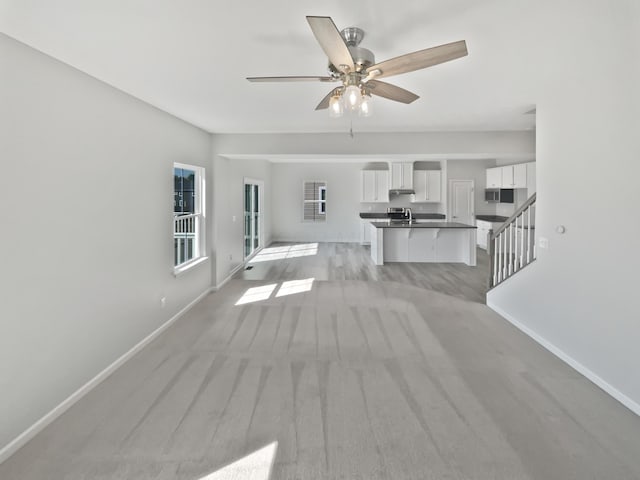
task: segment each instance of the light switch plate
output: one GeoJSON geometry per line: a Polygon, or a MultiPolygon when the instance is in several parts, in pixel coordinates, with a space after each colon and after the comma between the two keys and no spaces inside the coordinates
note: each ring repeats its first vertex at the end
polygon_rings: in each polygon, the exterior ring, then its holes
{"type": "Polygon", "coordinates": [[[549,242],[548,238],[542,237],[540,237],[539,240],[539,247],[543,249],[548,249],[549,247],[549,242]]]}

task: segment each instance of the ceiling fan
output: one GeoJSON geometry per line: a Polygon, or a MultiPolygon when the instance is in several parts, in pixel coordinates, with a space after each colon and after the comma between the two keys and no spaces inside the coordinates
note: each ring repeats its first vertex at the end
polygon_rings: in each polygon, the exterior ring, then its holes
{"type": "Polygon", "coordinates": [[[344,110],[357,112],[362,116],[369,116],[371,112],[371,95],[379,96],[395,101],[408,104],[418,99],[418,95],[397,86],[378,80],[382,78],[418,70],[456,59],[467,55],[466,41],[462,40],[410,53],[375,64],[374,54],[370,50],[358,46],[364,37],[364,31],[356,27],[347,27],[340,32],[330,17],[314,16],[306,16],[307,20],[315,37],[329,59],[328,76],[289,76],[267,77],[246,77],[249,82],[303,82],[307,81],[338,82],[342,84],[330,91],[317,105],[316,110],[328,109],[331,117],[341,117],[344,110]]]}

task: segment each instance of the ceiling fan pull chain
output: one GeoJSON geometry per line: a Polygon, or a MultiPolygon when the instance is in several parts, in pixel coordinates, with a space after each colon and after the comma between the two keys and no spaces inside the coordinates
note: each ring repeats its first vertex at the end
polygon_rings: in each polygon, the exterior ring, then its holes
{"type": "Polygon", "coordinates": [[[354,121],[350,120],[350,128],[349,132],[350,138],[354,139],[353,126],[353,122],[354,121]]]}

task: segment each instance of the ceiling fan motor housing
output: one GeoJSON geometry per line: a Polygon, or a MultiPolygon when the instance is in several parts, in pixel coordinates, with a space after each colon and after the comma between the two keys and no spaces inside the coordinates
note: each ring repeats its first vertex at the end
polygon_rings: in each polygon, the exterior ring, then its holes
{"type": "MultiPolygon", "coordinates": [[[[375,58],[373,52],[367,49],[360,47],[348,46],[349,50],[352,56],[354,63],[356,72],[361,72],[370,66],[375,64],[375,58]]],[[[339,78],[342,76],[342,72],[336,68],[333,64],[329,63],[328,67],[328,71],[331,76],[335,78],[339,78]]]]}

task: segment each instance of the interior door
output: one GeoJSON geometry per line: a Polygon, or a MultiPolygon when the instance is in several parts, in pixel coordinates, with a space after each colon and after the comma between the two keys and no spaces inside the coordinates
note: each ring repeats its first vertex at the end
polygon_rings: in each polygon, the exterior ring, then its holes
{"type": "Polygon", "coordinates": [[[474,180],[450,180],[449,185],[449,219],[450,221],[473,225],[475,221],[474,211],[475,207],[474,202],[474,180]]]}

